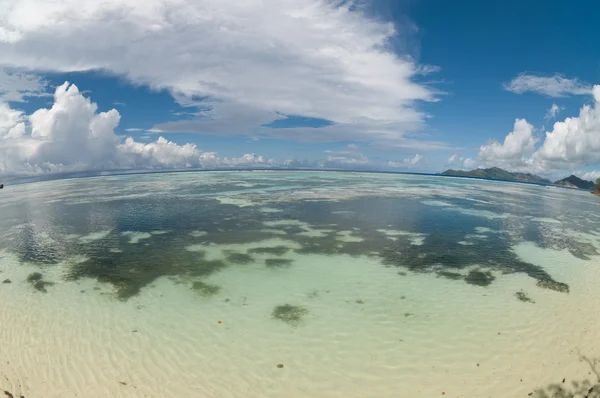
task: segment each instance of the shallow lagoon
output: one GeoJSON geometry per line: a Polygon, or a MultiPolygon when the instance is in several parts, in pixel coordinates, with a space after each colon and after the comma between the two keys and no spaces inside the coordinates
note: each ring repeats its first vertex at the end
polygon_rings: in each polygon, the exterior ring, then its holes
{"type": "Polygon", "coordinates": [[[378,174],[310,172],[213,172],[101,177],[17,185],[3,191],[0,206],[0,279],[12,282],[0,284],[0,338],[5,343],[0,366],[0,388],[29,397],[179,396],[416,397],[468,397],[551,396],[560,390],[577,393],[598,383],[595,360],[600,357],[600,230],[600,201],[588,193],[563,189],[467,179],[378,174]]]}

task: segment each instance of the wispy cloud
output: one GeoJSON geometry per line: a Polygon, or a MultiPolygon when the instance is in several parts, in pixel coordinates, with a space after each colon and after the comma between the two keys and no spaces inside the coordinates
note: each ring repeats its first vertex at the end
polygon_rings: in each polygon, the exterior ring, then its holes
{"type": "MultiPolygon", "coordinates": [[[[428,118],[418,105],[424,101],[435,101],[439,98],[434,87],[419,81],[420,75],[435,73],[439,67],[417,64],[412,58],[393,52],[387,44],[392,40],[400,43],[410,34],[407,29],[374,18],[348,1],[298,0],[265,0],[248,3],[235,0],[155,0],[149,8],[144,0],[131,0],[100,2],[95,0],[65,1],[48,3],[31,0],[13,1],[2,17],[11,24],[2,27],[10,41],[0,41],[0,64],[62,72],[92,70],[100,65],[109,72],[126,78],[134,83],[167,90],[179,101],[202,107],[194,123],[154,126],[162,131],[184,131],[202,133],[208,129],[218,134],[238,134],[255,135],[255,129],[278,118],[278,114],[296,115],[327,120],[353,133],[360,141],[401,142],[406,133],[418,131],[428,118]],[[34,12],[35,18],[22,17],[34,12]],[[210,98],[201,103],[195,98],[210,98]]],[[[344,136],[333,129],[316,129],[321,136],[333,135],[329,140],[343,140],[344,136]]],[[[302,139],[289,131],[270,131],[286,139],[302,139]]]]}
{"type": "Polygon", "coordinates": [[[139,128],[126,128],[125,131],[130,132],[135,132],[142,131],[145,129],[139,128]]]}
{"type": "Polygon", "coordinates": [[[509,82],[504,84],[505,89],[514,93],[521,94],[527,92],[533,92],[552,97],[565,97],[571,95],[587,95],[592,94],[592,86],[586,83],[580,82],[577,78],[569,79],[557,74],[550,76],[543,76],[532,74],[522,73],[509,82]]]}
{"type": "Polygon", "coordinates": [[[565,108],[558,106],[559,105],[553,103],[550,109],[549,109],[544,117],[544,119],[549,120],[555,119],[559,112],[565,108]]]}
{"type": "Polygon", "coordinates": [[[47,91],[48,82],[36,75],[12,69],[0,69],[0,100],[4,101],[21,102],[25,101],[26,97],[52,96],[47,91]]]}

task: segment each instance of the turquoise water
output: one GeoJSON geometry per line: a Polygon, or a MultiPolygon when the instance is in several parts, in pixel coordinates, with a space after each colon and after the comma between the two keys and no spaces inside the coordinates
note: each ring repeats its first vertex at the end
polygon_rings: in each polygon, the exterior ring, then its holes
{"type": "Polygon", "coordinates": [[[0,387],[27,392],[31,396],[300,396],[492,396],[550,395],[553,382],[573,391],[595,381],[588,373],[598,355],[599,324],[596,286],[600,279],[600,200],[589,193],[548,187],[466,179],[377,174],[310,172],[215,172],[103,177],[35,183],[8,187],[2,193],[0,228],[0,279],[11,281],[0,285],[0,296],[7,304],[0,313],[4,340],[10,342],[10,364],[0,368],[0,387]],[[562,385],[562,372],[579,383],[562,385]],[[55,390],[48,386],[47,377],[55,380],[55,390]]]}

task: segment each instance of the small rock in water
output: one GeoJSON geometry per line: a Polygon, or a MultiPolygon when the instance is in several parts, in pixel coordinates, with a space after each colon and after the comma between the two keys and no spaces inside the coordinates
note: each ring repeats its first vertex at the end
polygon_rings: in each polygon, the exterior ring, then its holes
{"type": "Polygon", "coordinates": [[[2,283],[8,284],[13,282],[9,279],[4,279],[2,283]]]}
{"type": "Polygon", "coordinates": [[[279,364],[278,363],[277,368],[282,368],[285,366],[283,364],[279,364]]]}

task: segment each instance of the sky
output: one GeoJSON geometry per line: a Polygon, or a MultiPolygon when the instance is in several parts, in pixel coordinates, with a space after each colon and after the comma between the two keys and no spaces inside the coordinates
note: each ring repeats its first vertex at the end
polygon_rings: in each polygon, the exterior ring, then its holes
{"type": "Polygon", "coordinates": [[[600,177],[600,37],[597,33],[598,3],[586,0],[579,2],[505,1],[501,2],[420,0],[104,0],[3,0],[0,4],[0,175],[34,175],[90,170],[152,170],[194,168],[301,167],[429,172],[495,166],[559,179],[573,173],[588,180],[600,177]]]}

